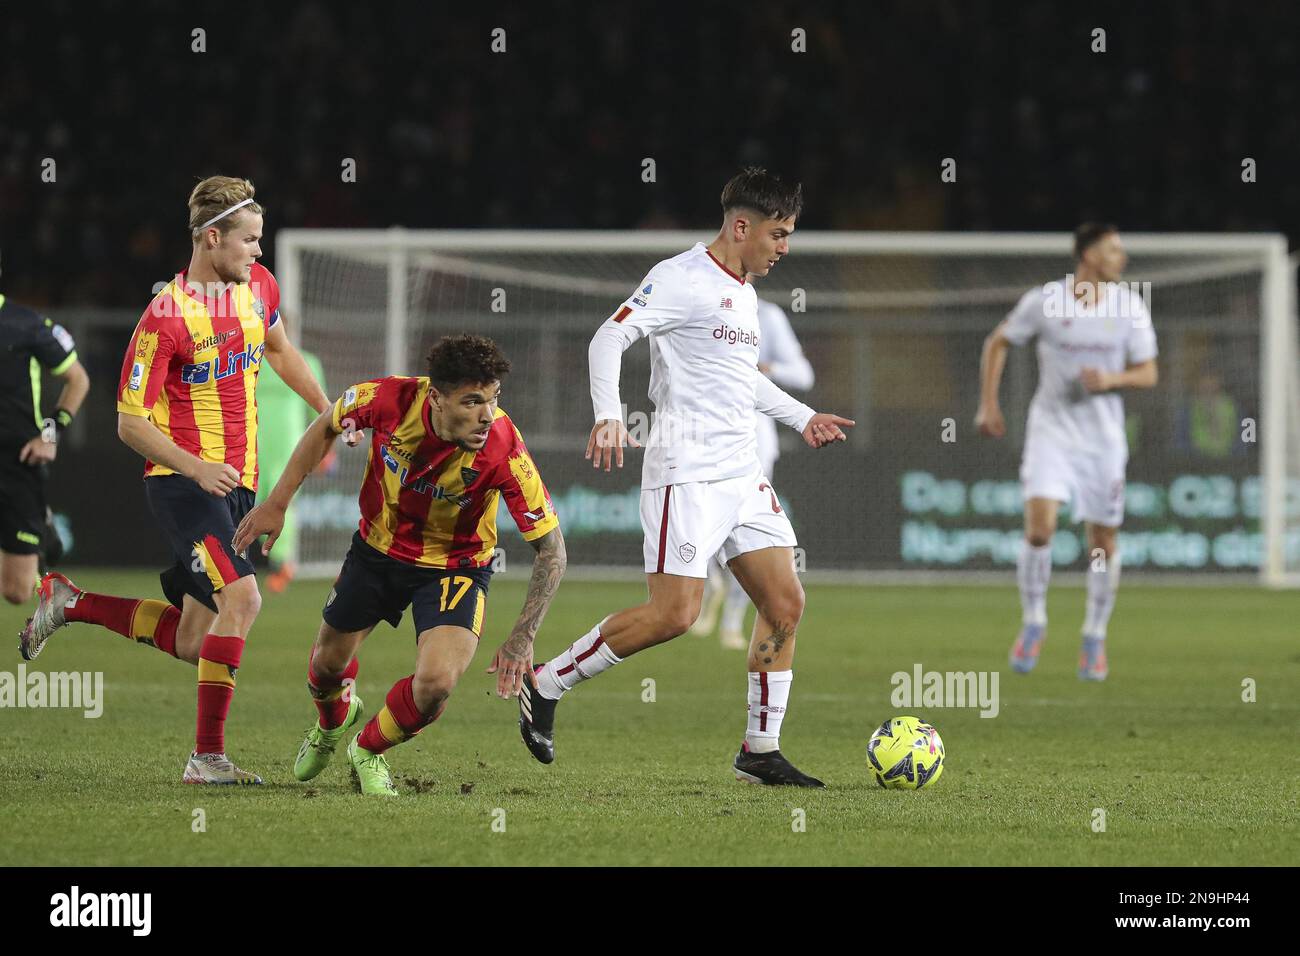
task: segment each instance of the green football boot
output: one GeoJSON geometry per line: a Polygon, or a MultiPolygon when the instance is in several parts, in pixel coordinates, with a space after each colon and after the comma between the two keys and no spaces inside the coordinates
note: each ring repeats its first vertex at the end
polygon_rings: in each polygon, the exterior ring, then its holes
{"type": "Polygon", "coordinates": [[[395,797],[398,793],[394,787],[387,762],[383,754],[373,753],[359,746],[358,741],[360,734],[348,744],[348,757],[363,795],[395,797]]]}
{"type": "Polygon", "coordinates": [[[358,695],[353,691],[346,717],[342,725],[328,730],[321,728],[319,720],[309,729],[299,749],[293,768],[294,776],[300,781],[311,780],[324,770],[330,761],[338,743],[343,737],[346,731],[358,722],[363,712],[363,704],[358,695]]]}

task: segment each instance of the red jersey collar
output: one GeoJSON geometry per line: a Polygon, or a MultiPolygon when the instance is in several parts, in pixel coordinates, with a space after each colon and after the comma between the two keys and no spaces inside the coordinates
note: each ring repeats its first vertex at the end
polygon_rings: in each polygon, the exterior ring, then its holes
{"type": "Polygon", "coordinates": [[[709,249],[705,245],[704,250],[710,259],[723,271],[742,285],[746,283],[745,278],[737,275],[725,266],[721,261],[717,259],[709,249]]]}

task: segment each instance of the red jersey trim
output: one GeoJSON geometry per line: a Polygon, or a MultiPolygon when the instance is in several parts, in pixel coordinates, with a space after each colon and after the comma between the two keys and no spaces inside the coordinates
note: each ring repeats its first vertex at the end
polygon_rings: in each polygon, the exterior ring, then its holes
{"type": "Polygon", "coordinates": [[[705,251],[709,258],[723,271],[742,285],[746,283],[745,278],[739,276],[726,267],[723,263],[714,256],[706,246],[705,251]]]}

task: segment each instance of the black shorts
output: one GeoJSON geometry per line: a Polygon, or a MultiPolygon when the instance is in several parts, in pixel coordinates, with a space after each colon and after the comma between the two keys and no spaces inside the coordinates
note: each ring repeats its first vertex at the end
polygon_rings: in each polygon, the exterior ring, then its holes
{"type": "Polygon", "coordinates": [[[412,606],[416,635],[436,626],[456,626],[466,628],[479,637],[484,623],[486,600],[491,574],[491,568],[445,569],[421,567],[388,557],[367,545],[357,532],[321,614],[325,622],[335,630],[346,633],[368,630],[382,620],[397,628],[406,607],[412,606]]]}
{"type": "Polygon", "coordinates": [[[208,494],[192,479],[174,474],[148,477],[144,481],[147,501],[157,523],[169,542],[177,563],[160,574],[164,594],[175,607],[182,608],[184,595],[188,594],[213,611],[218,610],[211,594],[241,577],[255,573],[249,558],[233,550],[232,543],[236,527],[255,504],[255,492],[240,486],[224,497],[208,494]]]}
{"type": "Polygon", "coordinates": [[[46,531],[46,501],[44,491],[44,468],[29,466],[18,461],[19,449],[5,449],[0,452],[4,460],[0,461],[0,550],[14,555],[28,555],[40,553],[46,531]]]}

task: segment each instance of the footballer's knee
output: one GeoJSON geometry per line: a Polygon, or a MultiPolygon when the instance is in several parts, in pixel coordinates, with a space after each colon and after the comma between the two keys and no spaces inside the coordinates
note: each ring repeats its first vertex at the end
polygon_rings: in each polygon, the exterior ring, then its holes
{"type": "Polygon", "coordinates": [[[346,671],[352,655],[345,650],[340,641],[337,645],[323,644],[318,642],[311,657],[310,666],[313,673],[321,679],[334,680],[341,678],[346,671]]]}
{"type": "Polygon", "coordinates": [[[412,680],[412,694],[417,707],[424,716],[436,715],[442,709],[457,683],[458,674],[446,669],[438,668],[425,671],[417,671],[412,680]]]}
{"type": "Polygon", "coordinates": [[[672,639],[686,632],[692,625],[699,615],[700,609],[700,601],[684,602],[671,605],[660,608],[657,618],[659,632],[658,637],[662,640],[672,639]]]}
{"type": "Polygon", "coordinates": [[[231,618],[236,626],[243,628],[250,627],[260,611],[262,601],[254,576],[247,575],[223,587],[218,593],[217,601],[221,616],[231,618]]]}
{"type": "Polygon", "coordinates": [[[311,667],[323,677],[340,677],[347,668],[354,656],[359,642],[357,635],[338,632],[323,621],[311,654],[311,667]]]}
{"type": "Polygon", "coordinates": [[[799,581],[795,579],[790,582],[764,595],[757,606],[763,617],[770,622],[780,622],[795,627],[801,619],[805,608],[805,593],[799,581]]]}
{"type": "Polygon", "coordinates": [[[1053,533],[1052,529],[1044,528],[1034,528],[1027,531],[1025,536],[1026,540],[1031,547],[1040,548],[1050,544],[1053,533]]]}
{"type": "Polygon", "coordinates": [[[1089,549],[1094,551],[1100,548],[1108,559],[1113,556],[1117,549],[1117,534],[1115,529],[1107,528],[1092,528],[1089,533],[1089,549]]]}
{"type": "Polygon", "coordinates": [[[15,582],[5,581],[2,586],[3,597],[9,604],[19,605],[25,603],[31,596],[31,588],[22,586],[15,582]]]}

